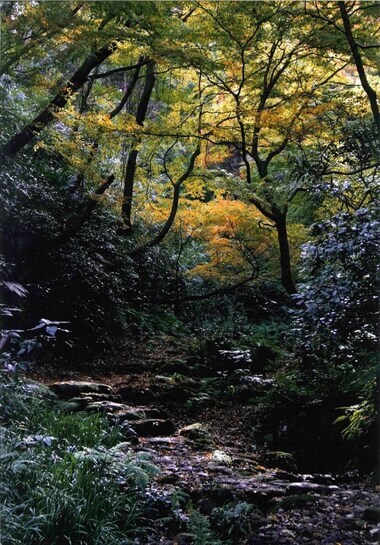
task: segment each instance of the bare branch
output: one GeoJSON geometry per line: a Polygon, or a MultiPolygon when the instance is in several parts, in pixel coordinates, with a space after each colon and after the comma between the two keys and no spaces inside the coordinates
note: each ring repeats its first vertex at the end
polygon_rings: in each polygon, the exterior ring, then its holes
{"type": "Polygon", "coordinates": [[[111,75],[122,72],[138,69],[147,64],[148,64],[149,60],[150,59],[141,59],[139,62],[133,65],[112,69],[106,72],[101,72],[103,73],[89,75],[89,79],[91,80],[109,77],[111,75]]]}
{"type": "Polygon", "coordinates": [[[61,246],[70,240],[74,235],[78,233],[81,228],[88,219],[99,202],[99,197],[104,194],[114,181],[116,177],[112,174],[107,178],[105,179],[92,196],[89,197],[87,203],[82,211],[79,215],[66,230],[56,237],[49,241],[46,246],[46,250],[51,250],[61,246]]]}
{"type": "Polygon", "coordinates": [[[191,174],[194,168],[196,159],[200,153],[200,146],[199,144],[190,159],[189,165],[187,169],[173,186],[174,188],[173,198],[171,210],[169,216],[160,232],[150,241],[136,248],[129,253],[129,256],[133,257],[160,243],[166,236],[173,224],[177,213],[181,187],[183,183],[191,174]]]}

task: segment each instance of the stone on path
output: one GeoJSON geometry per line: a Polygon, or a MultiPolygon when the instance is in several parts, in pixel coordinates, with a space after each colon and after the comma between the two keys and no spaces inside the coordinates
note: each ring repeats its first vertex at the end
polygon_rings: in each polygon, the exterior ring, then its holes
{"type": "Polygon", "coordinates": [[[171,420],[157,419],[147,419],[133,422],[132,427],[136,431],[137,435],[144,437],[159,436],[169,436],[175,432],[175,428],[173,423],[171,420]]]}
{"type": "Polygon", "coordinates": [[[85,381],[67,381],[63,382],[56,382],[49,385],[50,389],[60,397],[60,398],[67,399],[74,397],[79,397],[84,394],[91,393],[99,393],[103,394],[114,395],[115,393],[112,387],[108,385],[101,383],[97,383],[85,381]]]}

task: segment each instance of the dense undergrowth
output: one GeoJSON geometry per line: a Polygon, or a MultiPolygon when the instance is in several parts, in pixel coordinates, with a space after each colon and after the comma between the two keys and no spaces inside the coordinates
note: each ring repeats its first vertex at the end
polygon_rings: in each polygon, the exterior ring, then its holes
{"type": "Polygon", "coordinates": [[[7,477],[2,482],[2,543],[9,545],[24,544],[57,545],[74,544],[113,544],[129,543],[128,536],[135,534],[138,529],[142,535],[145,524],[142,501],[138,499],[138,492],[144,489],[150,477],[158,471],[146,455],[128,456],[117,447],[122,441],[122,435],[117,428],[110,429],[107,421],[98,415],[69,414],[57,406],[42,386],[33,385],[21,380],[2,376],[4,380],[2,387],[3,424],[1,428],[1,453],[0,460],[2,475],[7,477]]]}

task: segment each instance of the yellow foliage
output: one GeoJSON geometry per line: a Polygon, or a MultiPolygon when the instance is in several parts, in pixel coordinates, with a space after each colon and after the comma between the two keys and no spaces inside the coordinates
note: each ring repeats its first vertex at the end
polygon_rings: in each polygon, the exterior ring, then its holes
{"type": "Polygon", "coordinates": [[[204,244],[207,256],[205,262],[199,264],[189,272],[189,276],[199,276],[220,281],[234,281],[243,279],[252,274],[253,268],[257,266],[265,269],[265,263],[270,257],[273,241],[272,233],[260,227],[259,223],[262,217],[255,208],[240,201],[223,198],[219,198],[207,203],[196,201],[184,202],[177,216],[176,224],[177,230],[180,225],[182,229],[191,234],[191,236],[204,244]]]}

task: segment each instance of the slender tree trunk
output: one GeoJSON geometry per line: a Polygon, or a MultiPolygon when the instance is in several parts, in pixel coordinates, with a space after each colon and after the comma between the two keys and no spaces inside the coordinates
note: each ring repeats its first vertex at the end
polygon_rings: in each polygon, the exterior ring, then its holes
{"type": "MultiPolygon", "coordinates": [[[[136,168],[138,151],[137,146],[142,139],[138,138],[132,147],[128,157],[124,182],[122,213],[124,222],[129,234],[132,226],[132,206],[135,174],[136,168]]],[[[138,106],[136,117],[136,122],[141,126],[143,126],[156,78],[154,74],[154,70],[155,64],[150,61],[147,65],[144,89],[138,106]]]]}
{"type": "Polygon", "coordinates": [[[363,90],[365,91],[368,97],[377,130],[380,131],[380,115],[379,106],[377,100],[377,95],[374,89],[370,85],[367,78],[362,58],[357,44],[354,38],[350,21],[345,2],[343,0],[338,2],[345,31],[345,32],[359,76],[363,90]]]}
{"type": "Polygon", "coordinates": [[[122,214],[125,226],[130,231],[132,224],[132,207],[134,184],[134,180],[137,161],[138,149],[132,149],[129,153],[127,162],[125,178],[124,179],[123,201],[122,208],[122,214]]]}
{"type": "Polygon", "coordinates": [[[287,230],[286,212],[276,214],[275,221],[279,245],[280,254],[281,280],[282,284],[288,293],[291,294],[296,293],[297,291],[293,278],[291,266],[291,260],[290,253],[287,230]]]}

